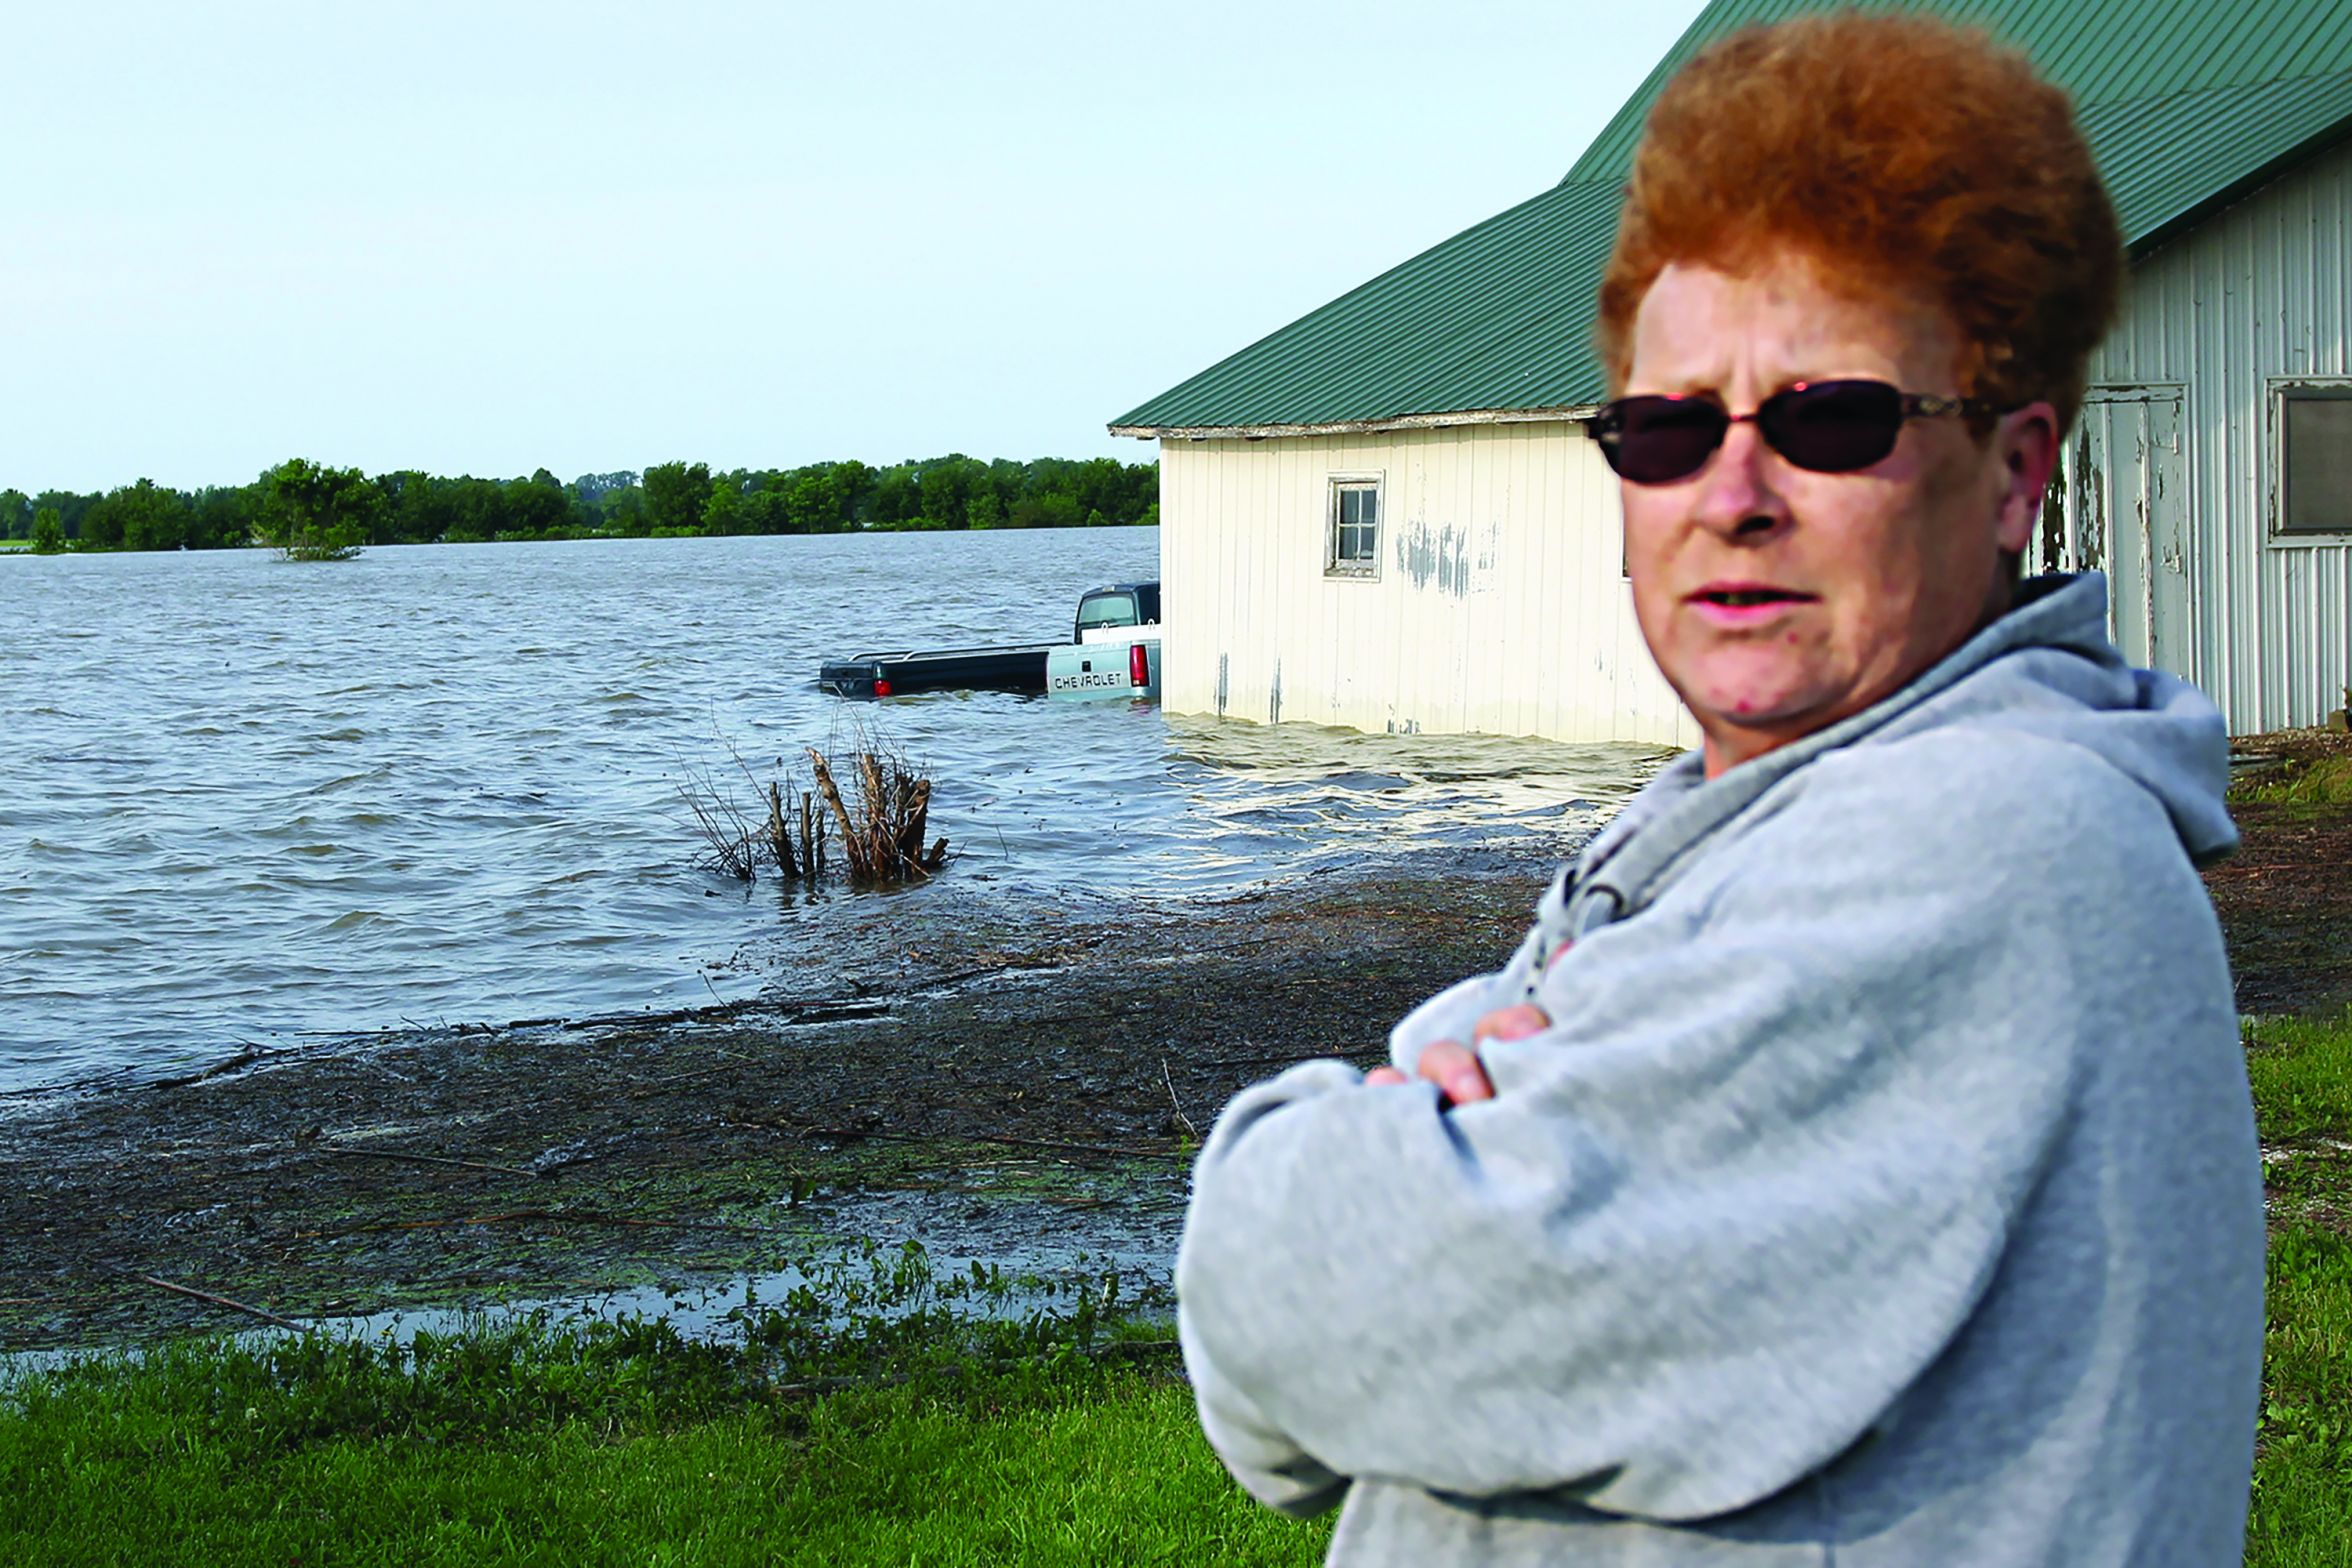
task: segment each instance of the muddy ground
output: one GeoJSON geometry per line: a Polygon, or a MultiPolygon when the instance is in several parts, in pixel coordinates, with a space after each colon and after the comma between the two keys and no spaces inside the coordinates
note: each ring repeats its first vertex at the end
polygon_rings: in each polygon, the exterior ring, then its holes
{"type": "MultiPolygon", "coordinates": [[[[1108,910],[990,917],[950,897],[856,908],[839,922],[842,954],[816,978],[756,1003],[673,1015],[412,1031],[239,1060],[195,1077],[0,1103],[0,1348],[123,1343],[181,1330],[252,1327],[254,1309],[300,1320],[417,1307],[594,1294],[760,1273],[836,1238],[921,1236],[935,1255],[1061,1267],[1076,1257],[1163,1273],[1180,1218],[1188,1147],[1231,1092],[1294,1059],[1324,1053],[1375,1060],[1390,1021],[1431,991],[1506,956],[1551,867],[1537,858],[1492,857],[1474,871],[1355,873],[1174,914],[1108,910]]],[[[2207,878],[2228,935],[2244,1011],[2337,1010],[2352,999],[2352,807],[2241,806],[2246,849],[2207,878]]]]}
{"type": "MultiPolygon", "coordinates": [[[[2205,875],[2228,940],[2241,1013],[2335,1012],[2352,1001],[2352,805],[2310,806],[2238,802],[2232,808],[2243,838],[2239,851],[2205,875]]],[[[2242,744],[2237,771],[2248,786],[2288,777],[2315,759],[2352,756],[2352,735],[2339,730],[2304,730],[2265,736],[2242,744]]]]}
{"type": "Polygon", "coordinates": [[[237,1062],[196,1077],[0,1105],[0,1347],[108,1343],[182,1328],[251,1326],[251,1316],[152,1283],[161,1280],[297,1319],[510,1296],[570,1295],[770,1269],[825,1237],[919,1235],[936,1255],[1055,1262],[1083,1248],[1164,1271],[1180,1214],[1187,1146],[1234,1090],[1298,1057],[1379,1054],[1388,1023],[1436,987],[1508,954],[1549,868],[1533,860],[1467,877],[1361,876],[1229,900],[1184,916],[1113,911],[994,924],[951,897],[857,907],[837,923],[844,957],[798,995],[659,1018],[404,1032],[237,1062]]]}

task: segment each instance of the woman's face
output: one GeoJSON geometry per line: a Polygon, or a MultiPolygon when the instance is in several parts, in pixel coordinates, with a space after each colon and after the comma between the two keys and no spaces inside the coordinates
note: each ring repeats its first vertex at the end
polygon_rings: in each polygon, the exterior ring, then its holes
{"type": "MultiPolygon", "coordinates": [[[[2008,603],[2000,552],[2024,550],[2056,452],[2054,413],[2045,403],[2003,415],[1989,441],[1978,442],[1958,415],[1909,419],[1889,456],[1865,470],[1828,475],[1799,468],[1768,447],[1753,421],[1731,424],[1721,448],[1691,477],[1661,485],[1622,484],[1628,565],[1638,619],[1654,658],[1702,727],[1708,776],[1842,719],[1893,692],[1956,647],[2008,603]]],[[[1938,311],[1855,301],[1825,290],[1804,260],[1787,259],[1738,275],[1678,263],[1663,270],[1636,312],[1626,393],[1714,394],[1734,416],[1795,383],[1860,378],[1890,382],[1904,392],[1957,396],[1958,335],[1938,311]]]]}

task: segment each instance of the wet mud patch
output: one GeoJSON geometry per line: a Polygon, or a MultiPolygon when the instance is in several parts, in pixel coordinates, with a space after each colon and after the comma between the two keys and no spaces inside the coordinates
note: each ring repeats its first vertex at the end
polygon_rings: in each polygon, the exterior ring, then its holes
{"type": "Polygon", "coordinates": [[[879,902],[844,913],[834,960],[782,964],[786,979],[760,1000],[663,1016],[418,1030],[242,1059],[179,1080],[1,1102],[0,1348],[116,1344],[178,1331],[251,1326],[229,1302],[299,1320],[709,1282],[774,1269],[779,1258],[837,1239],[919,1237],[933,1254],[1058,1267],[1082,1254],[1120,1266],[1172,1258],[1192,1147],[1231,1093],[1294,1060],[1325,1054],[1376,1060],[1390,1022],[1433,990],[1507,956],[1552,867],[1525,857],[1470,874],[1333,877],[1178,912],[1098,907],[1019,914],[950,898],[879,902]]]}
{"type": "Polygon", "coordinates": [[[2352,1002],[2352,808],[2240,803],[2232,809],[2244,839],[2238,853],[2206,873],[2205,880],[2227,935],[2241,1013],[2302,1013],[2331,1010],[2352,1002]]]}
{"type": "Polygon", "coordinates": [[[2352,734],[2307,729],[2262,736],[2240,743],[2231,809],[2243,839],[2238,852],[2204,874],[2228,942],[2241,1014],[2304,1014],[2333,1011],[2352,1003],[2352,804],[2278,800],[2271,781],[2292,778],[2313,766],[2352,756],[2352,734]]]}

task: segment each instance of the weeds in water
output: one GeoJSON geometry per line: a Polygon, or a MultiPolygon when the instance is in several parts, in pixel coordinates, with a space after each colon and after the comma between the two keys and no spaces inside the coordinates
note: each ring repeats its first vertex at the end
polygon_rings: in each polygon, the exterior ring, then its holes
{"type": "Polygon", "coordinates": [[[806,751],[818,793],[834,817],[852,881],[872,885],[926,879],[946,863],[947,841],[941,837],[925,848],[932,781],[905,752],[881,736],[860,716],[848,720],[846,741],[838,724],[826,753],[812,747],[806,751]],[[836,778],[845,771],[851,779],[856,803],[846,800],[836,778]]]}
{"type": "Polygon", "coordinates": [[[706,853],[695,863],[698,869],[725,875],[747,884],[755,882],[763,865],[787,879],[816,881],[826,870],[825,840],[814,818],[812,795],[799,792],[800,835],[796,841],[791,830],[791,809],[785,804],[790,793],[780,780],[765,785],[765,817],[758,820],[745,816],[730,792],[706,772],[693,775],[677,789],[704,844],[706,853]]]}
{"type": "Polygon", "coordinates": [[[697,868],[729,876],[747,884],[755,882],[763,866],[786,879],[816,881],[826,868],[824,833],[811,792],[793,788],[789,774],[762,783],[731,741],[721,738],[734,770],[764,809],[758,817],[747,814],[734,792],[733,781],[709,769],[688,765],[685,782],[675,787],[706,850],[697,868]],[[799,832],[792,831],[796,815],[799,832]]]}
{"type": "Polygon", "coordinates": [[[694,863],[696,868],[749,884],[757,880],[759,861],[757,834],[726,780],[707,768],[689,767],[685,781],[674,786],[705,849],[694,863]]]}
{"type": "Polygon", "coordinates": [[[789,773],[762,782],[731,742],[722,741],[733,765],[733,775],[689,764],[676,791],[705,850],[696,867],[749,885],[766,870],[787,880],[818,881],[829,867],[828,839],[836,837],[852,885],[876,886],[929,878],[947,863],[947,841],[941,837],[925,845],[933,781],[901,750],[857,721],[850,724],[846,744],[838,726],[827,749],[805,748],[814,789],[796,788],[789,773]],[[747,809],[736,792],[738,775],[754,804],[747,809]],[[838,780],[850,780],[846,795],[838,780]]]}

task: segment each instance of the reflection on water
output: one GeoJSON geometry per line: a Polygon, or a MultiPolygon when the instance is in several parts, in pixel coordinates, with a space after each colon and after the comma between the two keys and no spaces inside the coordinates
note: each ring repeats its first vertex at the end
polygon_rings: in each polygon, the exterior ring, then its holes
{"type": "Polygon", "coordinates": [[[753,896],[699,873],[677,786],[699,771],[736,776],[733,752],[762,779],[863,720],[933,774],[935,829],[953,841],[958,897],[1183,899],[1409,852],[1560,851],[1613,808],[1657,759],[1629,748],[1270,727],[982,692],[847,707],[814,690],[817,663],[875,638],[924,646],[1023,641],[1061,635],[1083,589],[1156,572],[1156,529],[379,549],[339,567],[281,564],[257,552],[0,559],[7,730],[0,742],[0,1090],[118,1071],[165,1073],[310,1034],[686,1005],[755,990],[763,977],[728,961],[749,942],[821,957],[842,900],[753,896]]]}
{"type": "Polygon", "coordinates": [[[1277,864],[1287,871],[1366,859],[1409,849],[1566,849],[1614,810],[1663,758],[1657,752],[1611,745],[1573,745],[1499,737],[1366,734],[1305,724],[1245,725],[1205,717],[1169,716],[1164,720],[1171,773],[1184,795],[1188,834],[1206,853],[1201,859],[1238,869],[1277,864]]]}
{"type": "Polygon", "coordinates": [[[1153,902],[1219,893],[1250,885],[1440,849],[1466,857],[1565,853],[1609,815],[1667,758],[1656,749],[1478,736],[1374,735],[1293,722],[1270,726],[1161,712],[1141,705],[1060,705],[1001,698],[970,698],[965,704],[1007,704],[1002,717],[959,735],[934,711],[916,718],[911,700],[885,714],[939,777],[932,822],[963,854],[958,875],[1025,896],[1079,893],[1153,902]]]}

